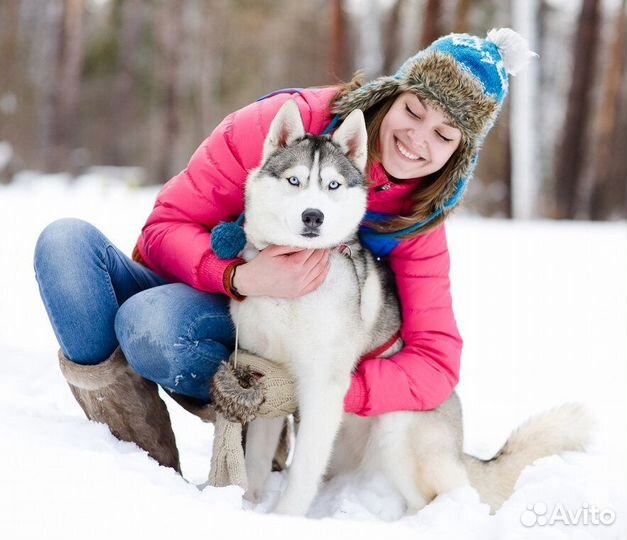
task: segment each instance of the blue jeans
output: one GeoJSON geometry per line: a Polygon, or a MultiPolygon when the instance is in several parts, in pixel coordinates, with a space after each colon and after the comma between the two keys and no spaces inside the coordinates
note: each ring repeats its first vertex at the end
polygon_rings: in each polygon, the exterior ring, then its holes
{"type": "Polygon", "coordinates": [[[234,347],[234,328],[228,309],[229,298],[222,294],[203,292],[181,283],[170,283],[146,267],[134,261],[119,250],[94,226],[80,219],[64,218],[49,224],[39,236],[34,253],[34,268],[41,296],[61,349],[67,358],[79,364],[97,364],[107,359],[119,344],[130,366],[140,375],[174,392],[193,397],[206,403],[210,401],[210,382],[221,362],[227,360],[234,347]]]}

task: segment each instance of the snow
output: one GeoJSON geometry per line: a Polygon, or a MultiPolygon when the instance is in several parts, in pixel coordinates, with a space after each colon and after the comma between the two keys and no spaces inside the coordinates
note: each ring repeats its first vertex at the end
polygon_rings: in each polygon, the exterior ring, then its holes
{"type": "Polygon", "coordinates": [[[589,452],[547,457],[523,471],[514,494],[493,517],[470,487],[441,496],[415,516],[405,516],[401,498],[384,479],[376,477],[339,478],[324,486],[307,519],[282,517],[265,513],[286,482],[283,473],[273,473],[260,507],[242,509],[240,488],[199,488],[207,480],[213,428],[187,413],[167,397],[187,482],[154,462],[135,445],[116,440],[104,425],[88,422],[73,399],[56,365],[57,344],[38,293],[31,263],[37,234],[52,220],[73,215],[94,224],[128,254],[152,206],[158,188],[130,188],[99,171],[72,181],[65,175],[21,174],[12,185],[0,187],[0,282],[0,485],[0,538],[169,538],[175,536],[305,538],[378,538],[551,539],[626,538],[627,372],[627,229],[626,223],[516,222],[455,216],[448,225],[455,311],[465,344],[459,393],[465,410],[466,450],[484,458],[494,454],[512,429],[529,416],[567,401],[585,402],[597,419],[596,439],[589,452]],[[611,526],[595,521],[595,511],[611,521],[611,526]]]}

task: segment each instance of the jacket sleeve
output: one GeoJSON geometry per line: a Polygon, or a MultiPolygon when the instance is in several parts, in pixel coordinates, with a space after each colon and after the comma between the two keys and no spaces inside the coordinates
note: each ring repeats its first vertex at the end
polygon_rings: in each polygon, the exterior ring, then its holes
{"type": "Polygon", "coordinates": [[[410,240],[402,241],[390,255],[390,265],[395,275],[401,307],[402,321],[401,336],[405,346],[401,351],[389,358],[375,358],[362,361],[353,376],[352,382],[345,399],[345,411],[367,416],[402,410],[428,410],[436,408],[449,397],[458,381],[462,343],[453,313],[449,276],[450,263],[444,225],[410,240]]]}
{"type": "Polygon", "coordinates": [[[160,191],[153,209],[141,231],[134,253],[136,258],[167,279],[183,282],[199,290],[229,294],[224,279],[230,268],[238,259],[220,260],[211,249],[211,230],[217,223],[234,220],[243,212],[245,181],[249,171],[260,164],[264,140],[272,120],[283,103],[291,97],[298,103],[306,130],[312,127],[312,111],[308,99],[301,94],[281,93],[254,103],[227,116],[193,154],[186,168],[167,182],[160,191]]]}

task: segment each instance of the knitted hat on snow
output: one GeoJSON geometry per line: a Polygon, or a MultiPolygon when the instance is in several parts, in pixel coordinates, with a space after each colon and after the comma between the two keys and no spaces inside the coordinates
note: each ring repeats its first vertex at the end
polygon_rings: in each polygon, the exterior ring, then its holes
{"type": "Polygon", "coordinates": [[[462,131],[462,141],[445,188],[436,201],[431,215],[426,219],[402,231],[394,232],[394,236],[414,232],[442,214],[447,214],[459,203],[474,169],[482,142],[495,120],[508,91],[508,74],[516,74],[536,54],[529,51],[527,41],[510,28],[492,29],[485,39],[466,34],[450,34],[435,41],[428,47],[406,60],[394,75],[380,77],[345,95],[334,105],[334,112],[342,119],[355,109],[365,111],[387,98],[410,90],[440,110],[462,131]]]}

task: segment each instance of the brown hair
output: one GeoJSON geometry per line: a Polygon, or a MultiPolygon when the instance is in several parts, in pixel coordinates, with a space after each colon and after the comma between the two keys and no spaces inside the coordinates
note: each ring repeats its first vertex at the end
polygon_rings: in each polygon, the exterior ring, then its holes
{"type": "MultiPolygon", "coordinates": [[[[385,222],[368,223],[369,226],[379,232],[386,233],[397,232],[414,225],[429,218],[437,209],[436,201],[441,200],[441,195],[449,186],[451,179],[451,174],[455,168],[464,141],[463,140],[444,166],[438,171],[427,176],[411,194],[414,203],[411,213],[407,215],[399,215],[385,222]]],[[[381,159],[379,148],[379,130],[383,119],[398,96],[397,94],[387,98],[367,109],[364,113],[368,135],[368,165],[381,159]]],[[[330,102],[331,108],[345,95],[361,87],[364,83],[364,78],[362,72],[356,72],[351,81],[340,85],[339,89],[330,102]]],[[[425,233],[439,226],[447,216],[449,212],[444,212],[416,231],[402,235],[398,238],[406,239],[415,237],[425,233]]]]}

